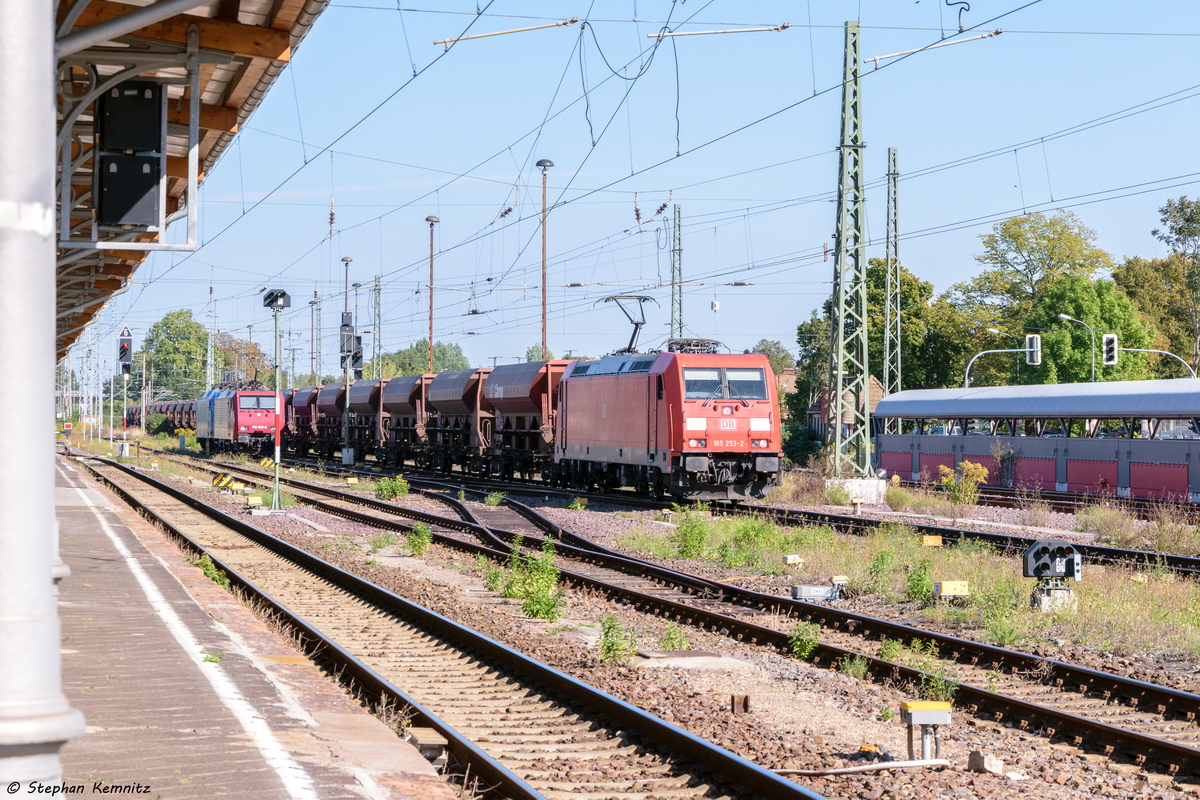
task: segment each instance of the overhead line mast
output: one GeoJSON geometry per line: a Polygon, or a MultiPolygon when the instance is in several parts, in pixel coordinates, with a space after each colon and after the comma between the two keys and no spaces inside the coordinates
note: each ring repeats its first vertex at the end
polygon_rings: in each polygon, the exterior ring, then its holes
{"type": "Polygon", "coordinates": [[[673,204],[674,218],[672,229],[672,248],[671,252],[672,288],[671,308],[670,339],[678,339],[683,338],[683,315],[682,288],[683,284],[682,267],[682,237],[681,208],[679,204],[673,204]]]}
{"type": "MultiPolygon", "coordinates": [[[[900,269],[898,257],[898,186],[897,148],[888,148],[888,182],[886,266],[885,322],[883,356],[883,387],[886,394],[893,394],[902,390],[901,356],[901,296],[900,269]]],[[[890,418],[885,421],[885,433],[899,434],[899,419],[890,418]]]]}
{"type": "Polygon", "coordinates": [[[833,320],[829,404],[834,412],[831,420],[833,449],[832,457],[836,474],[844,476],[866,476],[871,474],[869,413],[870,409],[868,364],[866,266],[863,252],[865,220],[861,92],[860,85],[859,21],[845,22],[844,79],[843,83],[834,284],[833,320]]]}

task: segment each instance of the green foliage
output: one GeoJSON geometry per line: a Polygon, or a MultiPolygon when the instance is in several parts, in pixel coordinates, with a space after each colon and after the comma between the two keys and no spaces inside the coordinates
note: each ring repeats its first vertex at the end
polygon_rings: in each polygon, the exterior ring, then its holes
{"type": "MultiPolygon", "coordinates": [[[[1081,325],[1059,319],[1058,314],[1065,313],[1086,323],[1094,330],[1097,350],[1103,333],[1118,332],[1120,347],[1146,349],[1154,342],[1153,334],[1124,292],[1111,279],[1089,280],[1083,277],[1065,277],[1042,291],[1024,321],[1025,328],[1042,333],[1042,364],[1037,367],[1023,367],[1019,382],[1029,384],[1084,382],[1090,380],[1092,357],[1092,335],[1081,325]]],[[[1117,366],[1104,366],[1099,353],[1096,354],[1096,379],[1100,381],[1141,379],[1147,376],[1144,354],[1121,352],[1117,366]]]]}
{"type": "Polygon", "coordinates": [[[892,720],[895,716],[895,714],[890,707],[884,707],[879,710],[878,716],[879,720],[885,722],[892,720]]]}
{"type": "Polygon", "coordinates": [[[866,593],[880,593],[887,590],[892,581],[895,564],[895,553],[887,548],[877,552],[873,557],[867,572],[867,580],[863,587],[866,593]]]}
{"type": "Polygon", "coordinates": [[[457,499],[460,501],[466,501],[466,493],[464,489],[460,489],[457,494],[457,499]]]}
{"type": "Polygon", "coordinates": [[[380,479],[375,490],[375,495],[378,500],[390,500],[408,495],[410,488],[409,483],[401,478],[384,478],[380,479]]]}
{"type": "Polygon", "coordinates": [[[976,504],[978,495],[978,485],[985,482],[988,477],[988,470],[981,465],[974,462],[963,460],[954,471],[943,465],[938,465],[940,477],[938,482],[944,489],[951,502],[958,506],[970,506],[976,504]]]}
{"type": "Polygon", "coordinates": [[[777,377],[783,374],[785,369],[794,369],[796,365],[796,359],[780,341],[760,339],[751,352],[766,356],[772,370],[777,377]]]}
{"type": "Polygon", "coordinates": [[[827,504],[843,506],[849,504],[851,499],[849,491],[843,486],[836,484],[827,487],[825,497],[827,504]]]}
{"type": "Polygon", "coordinates": [[[576,497],[567,505],[567,509],[577,511],[587,510],[587,499],[576,497]]]}
{"type": "Polygon", "coordinates": [[[371,552],[374,553],[380,550],[398,544],[398,539],[393,531],[387,531],[376,536],[371,539],[371,552]]]}
{"type": "Polygon", "coordinates": [[[691,646],[690,642],[682,630],[674,621],[669,621],[663,634],[659,639],[657,644],[661,650],[670,651],[677,651],[690,650],[691,646]]]}
{"type": "Polygon", "coordinates": [[[545,358],[542,357],[542,348],[540,342],[528,347],[525,354],[525,363],[537,362],[554,359],[554,354],[548,347],[545,358]]]}
{"type": "Polygon", "coordinates": [[[679,558],[691,559],[700,557],[704,552],[707,544],[709,523],[700,512],[686,511],[678,522],[675,530],[671,533],[669,538],[676,548],[676,553],[679,558]]]}
{"type": "MultiPolygon", "coordinates": [[[[204,389],[205,364],[208,334],[203,324],[195,320],[192,311],[186,309],[169,312],[151,326],[142,345],[142,352],[134,354],[133,367],[135,373],[141,373],[143,352],[147,356],[146,363],[156,396],[161,398],[160,390],[170,399],[187,399],[197,397],[204,389]]],[[[136,395],[140,403],[140,388],[145,382],[142,375],[136,374],[129,379],[128,387],[131,403],[136,395]]]]}
{"type": "Polygon", "coordinates": [[[227,574],[216,566],[208,553],[202,553],[199,558],[192,560],[190,558],[188,562],[200,569],[205,576],[224,589],[228,591],[231,587],[231,582],[227,574]]]}
{"type": "Polygon", "coordinates": [[[910,570],[906,580],[906,596],[908,600],[924,604],[932,603],[933,595],[933,582],[931,576],[929,559],[925,559],[910,570]]]}
{"type": "MultiPolygon", "coordinates": [[[[782,450],[785,457],[794,464],[803,464],[821,451],[823,444],[816,432],[809,428],[805,422],[806,418],[803,405],[798,412],[793,410],[783,429],[783,437],[782,450]]],[[[799,406],[799,402],[793,402],[800,396],[798,392],[788,396],[785,401],[791,406],[799,406]]]]}
{"type": "Polygon", "coordinates": [[[861,680],[866,677],[868,670],[868,662],[866,658],[860,655],[845,655],[837,662],[839,671],[855,679],[861,680]]]}
{"type": "Polygon", "coordinates": [[[884,639],[881,644],[879,652],[877,657],[882,660],[894,663],[903,663],[906,653],[906,649],[901,641],[893,639],[884,639]]]}
{"type": "Polygon", "coordinates": [[[637,654],[638,644],[638,638],[634,630],[624,628],[617,619],[615,613],[610,613],[601,619],[601,634],[598,644],[598,652],[600,663],[609,664],[629,664],[637,654]]]}
{"type": "Polygon", "coordinates": [[[146,415],[145,421],[146,433],[153,435],[166,434],[170,432],[170,426],[166,415],[158,412],[154,412],[146,415]]]}
{"type": "Polygon", "coordinates": [[[989,637],[1002,647],[1010,647],[1020,640],[1020,636],[1017,627],[1008,619],[1001,617],[996,617],[988,622],[985,627],[985,631],[989,637]]]}
{"type": "Polygon", "coordinates": [[[502,492],[491,492],[484,498],[484,503],[489,506],[499,506],[505,501],[506,494],[502,492]]]}
{"type": "Polygon", "coordinates": [[[885,503],[894,511],[900,511],[911,506],[913,499],[911,493],[899,486],[894,484],[888,486],[885,492],[885,503]]]}
{"type": "Polygon", "coordinates": [[[475,559],[476,569],[483,573],[484,586],[489,591],[499,591],[503,585],[506,573],[505,570],[495,565],[482,553],[477,553],[475,559]]]}
{"type": "Polygon", "coordinates": [[[530,556],[522,551],[523,537],[517,536],[508,560],[502,594],[506,598],[522,599],[524,612],[531,617],[554,620],[561,616],[563,604],[563,595],[558,589],[560,571],[556,565],[554,544],[549,538],[544,541],[537,556],[530,556]]]}
{"type": "MultiPolygon", "coordinates": [[[[386,379],[399,376],[426,374],[428,367],[428,339],[421,339],[407,348],[379,356],[381,376],[386,379]]],[[[433,363],[435,373],[446,371],[467,369],[471,366],[459,345],[454,343],[434,342],[433,363]]],[[[372,360],[365,369],[374,369],[376,361],[372,360]]]]}
{"type": "Polygon", "coordinates": [[[414,556],[419,557],[425,554],[432,543],[433,537],[431,529],[423,523],[416,522],[406,536],[407,544],[411,552],[414,556]]]}
{"type": "Polygon", "coordinates": [[[793,657],[803,660],[809,659],[816,650],[819,645],[820,628],[816,623],[797,622],[788,638],[790,652],[793,657]]]}
{"type": "Polygon", "coordinates": [[[364,560],[364,565],[369,566],[377,566],[381,563],[376,560],[371,558],[369,558],[364,560]]]}

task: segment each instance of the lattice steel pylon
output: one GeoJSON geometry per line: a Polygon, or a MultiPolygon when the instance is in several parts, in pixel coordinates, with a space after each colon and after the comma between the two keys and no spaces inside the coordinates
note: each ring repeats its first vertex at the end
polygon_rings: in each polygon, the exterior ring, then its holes
{"type": "MultiPolygon", "coordinates": [[[[901,391],[902,380],[901,361],[901,303],[900,270],[898,255],[898,185],[897,148],[888,148],[888,177],[885,318],[885,326],[883,342],[883,387],[886,394],[892,394],[901,391]]],[[[886,420],[884,432],[890,434],[899,434],[899,419],[891,418],[886,420]]]]}
{"type": "Polygon", "coordinates": [[[372,351],[373,377],[377,379],[381,378],[382,369],[380,357],[383,351],[383,340],[382,291],[381,276],[376,275],[374,279],[373,315],[372,328],[373,333],[372,340],[372,351]]]}
{"type": "Polygon", "coordinates": [[[674,204],[674,220],[672,228],[672,242],[671,259],[672,281],[670,339],[678,339],[683,338],[683,301],[682,252],[681,209],[679,204],[674,204]]]}
{"type": "Polygon", "coordinates": [[[833,322],[829,401],[834,413],[830,421],[833,433],[833,462],[837,475],[871,475],[870,441],[866,263],[863,250],[865,222],[861,92],[860,85],[859,21],[852,20],[845,23],[844,79],[843,83],[834,284],[833,322]]]}

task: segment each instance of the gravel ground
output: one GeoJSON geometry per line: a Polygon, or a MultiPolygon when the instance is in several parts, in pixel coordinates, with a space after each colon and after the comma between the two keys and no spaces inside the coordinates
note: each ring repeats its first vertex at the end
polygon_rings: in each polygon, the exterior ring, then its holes
{"type": "MultiPolygon", "coordinates": [[[[696,670],[602,666],[593,648],[598,619],[613,612],[647,644],[662,634],[664,622],[584,592],[570,592],[564,618],[555,624],[526,619],[517,606],[484,589],[466,557],[436,545],[423,559],[412,558],[398,545],[369,555],[369,540],[380,532],[298,505],[288,511],[330,529],[322,534],[291,516],[251,518],[256,525],[409,598],[502,641],[769,768],[806,769],[834,768],[876,758],[859,754],[863,745],[880,747],[899,760],[906,757],[903,726],[880,718],[911,696],[900,687],[871,684],[705,632],[686,631],[694,649],[737,659],[751,670],[696,670]],[[738,716],[729,711],[730,694],[749,694],[752,713],[738,716]]],[[[945,732],[943,753],[954,765],[949,769],[795,779],[804,785],[831,798],[875,798],[1142,797],[1171,798],[1200,794],[1192,787],[1142,773],[1005,726],[959,716],[945,732]],[[965,772],[968,752],[977,748],[1004,760],[1003,775],[965,772]]],[[[568,529],[613,546],[620,535],[647,524],[643,513],[616,517],[594,502],[586,512],[551,507],[543,500],[540,510],[568,529]]],[[[229,512],[242,513],[243,499],[181,484],[211,503],[216,496],[229,512]]],[[[698,564],[684,564],[694,572],[729,573],[698,564]]],[[[397,505],[416,506],[416,498],[403,498],[397,505]]],[[[419,504],[433,511],[437,502],[424,500],[419,504]]]]}

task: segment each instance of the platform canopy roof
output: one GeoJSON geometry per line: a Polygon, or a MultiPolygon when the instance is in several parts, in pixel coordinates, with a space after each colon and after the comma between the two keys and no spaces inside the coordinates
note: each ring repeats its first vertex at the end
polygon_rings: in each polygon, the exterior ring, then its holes
{"type": "Polygon", "coordinates": [[[1200,379],[1184,379],[986,387],[964,389],[911,390],[897,393],[881,400],[873,414],[879,418],[933,419],[1136,418],[1163,419],[1200,417],[1200,379]]]}
{"type": "MultiPolygon", "coordinates": [[[[78,0],[56,0],[60,145],[60,176],[63,145],[69,145],[71,164],[69,190],[59,189],[59,230],[66,203],[72,233],[87,227],[95,209],[91,192],[92,105],[77,113],[71,105],[107,77],[119,73],[121,58],[156,56],[165,65],[175,53],[182,59],[188,50],[189,31],[198,32],[199,64],[199,181],[215,165],[245,121],[259,105],[329,0],[78,0]]],[[[57,358],[61,358],[112,297],[127,290],[133,273],[147,256],[148,251],[59,246],[57,269],[57,358]]],[[[174,214],[192,200],[187,197],[190,106],[190,90],[181,65],[167,65],[139,72],[137,77],[168,80],[166,213],[174,214]]],[[[160,233],[138,232],[126,237],[131,243],[160,241],[160,233]]]]}

